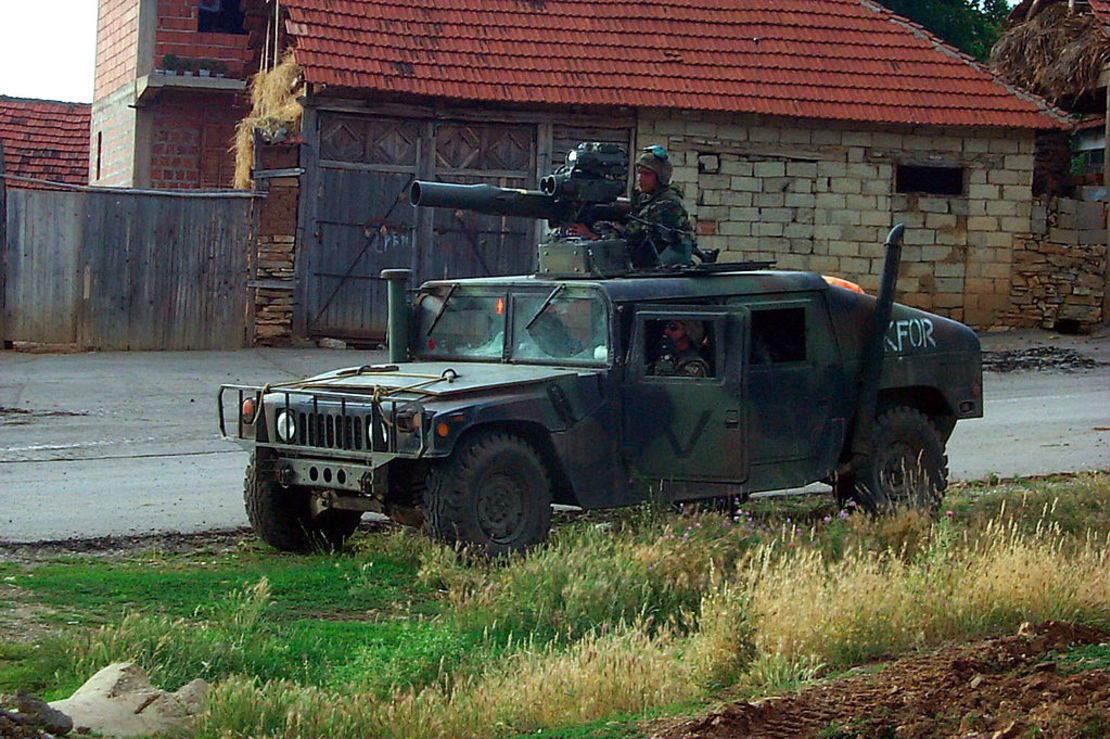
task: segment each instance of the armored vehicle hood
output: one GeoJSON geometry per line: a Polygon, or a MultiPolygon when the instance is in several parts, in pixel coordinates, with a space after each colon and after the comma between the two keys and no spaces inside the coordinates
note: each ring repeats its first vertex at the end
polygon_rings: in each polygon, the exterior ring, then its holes
{"type": "Polygon", "coordinates": [[[305,379],[300,384],[303,388],[371,394],[377,391],[393,391],[410,389],[421,394],[440,397],[539,383],[563,377],[597,373],[599,369],[591,368],[557,367],[498,363],[494,362],[408,362],[397,364],[371,365],[341,369],[305,379]]]}

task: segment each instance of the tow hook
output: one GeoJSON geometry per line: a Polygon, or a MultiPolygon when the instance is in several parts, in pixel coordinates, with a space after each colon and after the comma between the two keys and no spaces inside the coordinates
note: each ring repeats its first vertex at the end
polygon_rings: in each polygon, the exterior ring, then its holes
{"type": "Polygon", "coordinates": [[[280,469],[277,480],[282,487],[289,487],[293,482],[295,478],[295,473],[291,466],[286,465],[280,469]]]}

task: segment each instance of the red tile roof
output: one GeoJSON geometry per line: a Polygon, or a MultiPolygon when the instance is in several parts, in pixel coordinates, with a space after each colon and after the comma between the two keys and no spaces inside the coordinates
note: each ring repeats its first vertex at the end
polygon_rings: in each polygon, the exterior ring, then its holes
{"type": "MultiPolygon", "coordinates": [[[[0,95],[0,138],[4,151],[4,169],[6,174],[80,185],[88,185],[91,105],[87,104],[13,98],[0,95]]],[[[44,186],[9,180],[5,183],[10,187],[35,188],[44,186]]]]}
{"type": "Polygon", "coordinates": [[[1092,12],[1095,16],[1105,24],[1110,25],[1110,0],[1090,0],[1090,4],[1092,12]]]}
{"type": "Polygon", "coordinates": [[[418,0],[287,0],[289,31],[295,39],[295,56],[309,82],[384,92],[498,103],[655,107],[888,123],[1046,128],[1064,125],[1040,98],[1016,91],[966,56],[870,0],[418,0]]]}

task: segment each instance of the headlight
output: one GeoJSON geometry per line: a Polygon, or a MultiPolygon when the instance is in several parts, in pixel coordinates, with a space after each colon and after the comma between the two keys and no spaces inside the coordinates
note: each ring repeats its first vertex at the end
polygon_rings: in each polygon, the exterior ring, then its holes
{"type": "Polygon", "coordinates": [[[296,433],[296,425],[293,412],[283,411],[278,413],[276,420],[276,432],[279,439],[286,443],[290,443],[294,440],[296,433]]]}

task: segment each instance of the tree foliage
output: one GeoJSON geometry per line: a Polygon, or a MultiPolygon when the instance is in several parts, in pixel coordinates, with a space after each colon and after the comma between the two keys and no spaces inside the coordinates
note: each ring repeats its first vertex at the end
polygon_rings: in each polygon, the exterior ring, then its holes
{"type": "Polygon", "coordinates": [[[1004,0],[878,0],[881,4],[896,13],[916,22],[948,43],[983,61],[989,57],[991,49],[998,38],[1010,10],[1009,4],[1004,0]]]}

